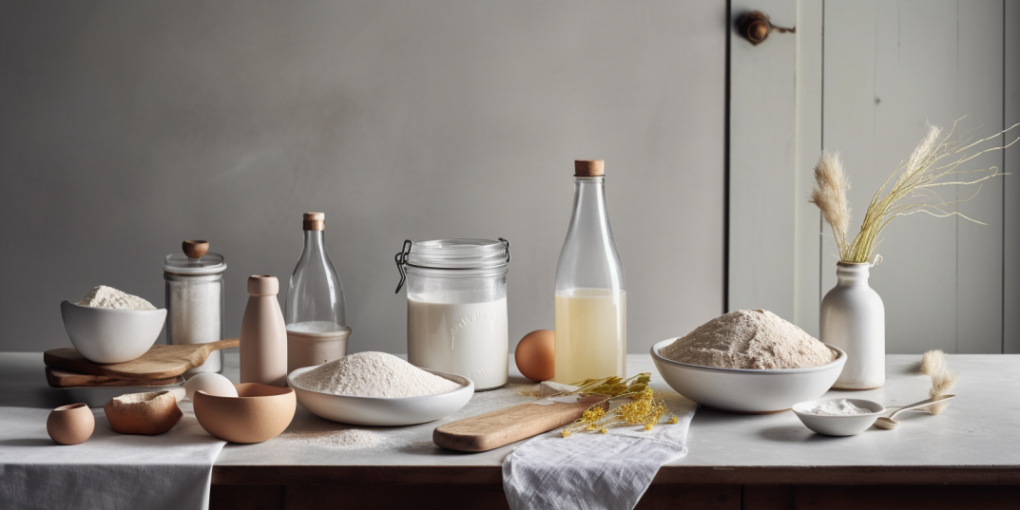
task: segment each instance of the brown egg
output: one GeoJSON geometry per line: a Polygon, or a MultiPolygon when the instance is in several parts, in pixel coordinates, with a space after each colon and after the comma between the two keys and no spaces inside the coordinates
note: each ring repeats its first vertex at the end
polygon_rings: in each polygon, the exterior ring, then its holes
{"type": "Polygon", "coordinates": [[[95,420],[91,410],[85,403],[77,403],[56,408],[49,415],[47,421],[47,432],[56,443],[64,445],[73,445],[82,443],[91,437],[94,430],[95,420]]]}
{"type": "Polygon", "coordinates": [[[515,361],[518,368],[523,375],[529,379],[536,381],[544,381],[552,379],[555,373],[555,335],[553,331],[547,330],[536,330],[525,335],[518,344],[515,351],[515,361]]]}

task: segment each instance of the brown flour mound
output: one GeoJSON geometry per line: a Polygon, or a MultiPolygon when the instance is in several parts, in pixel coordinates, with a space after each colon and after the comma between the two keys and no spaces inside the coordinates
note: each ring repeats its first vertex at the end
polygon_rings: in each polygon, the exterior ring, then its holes
{"type": "Polygon", "coordinates": [[[780,369],[813,367],[827,364],[835,360],[837,353],[795,325],[766,310],[738,310],[715,318],[660,350],[659,355],[672,360],[694,365],[723,368],[762,369],[780,369]]]}

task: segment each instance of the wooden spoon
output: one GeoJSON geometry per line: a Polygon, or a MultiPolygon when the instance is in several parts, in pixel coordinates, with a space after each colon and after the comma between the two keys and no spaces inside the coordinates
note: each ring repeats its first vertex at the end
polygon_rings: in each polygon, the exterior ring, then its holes
{"type": "Polygon", "coordinates": [[[921,408],[937,402],[948,400],[955,397],[955,395],[940,395],[942,396],[935,397],[902,407],[891,414],[888,418],[884,417],[879,417],[874,424],[876,427],[890,430],[896,428],[899,423],[894,420],[895,416],[906,410],[921,408]]]}

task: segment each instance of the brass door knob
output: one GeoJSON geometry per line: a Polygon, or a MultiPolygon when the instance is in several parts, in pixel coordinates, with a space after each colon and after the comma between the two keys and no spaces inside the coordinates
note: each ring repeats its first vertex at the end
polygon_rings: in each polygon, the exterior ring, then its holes
{"type": "Polygon", "coordinates": [[[795,28],[788,28],[776,27],[772,24],[768,15],[759,11],[755,11],[743,14],[739,17],[737,23],[739,32],[755,46],[766,40],[773,30],[783,33],[790,32],[795,32],[795,28]]]}

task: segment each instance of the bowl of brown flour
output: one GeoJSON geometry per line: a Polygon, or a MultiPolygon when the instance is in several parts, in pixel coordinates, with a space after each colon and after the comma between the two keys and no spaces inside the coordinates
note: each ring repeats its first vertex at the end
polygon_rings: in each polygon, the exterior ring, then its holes
{"type": "Polygon", "coordinates": [[[706,406],[737,413],[762,414],[788,410],[796,403],[821,397],[835,383],[848,357],[839,349],[820,342],[798,327],[765,310],[740,310],[715,318],[683,337],[664,340],[651,347],[651,355],[660,375],[675,390],[688,398],[706,406]]]}

